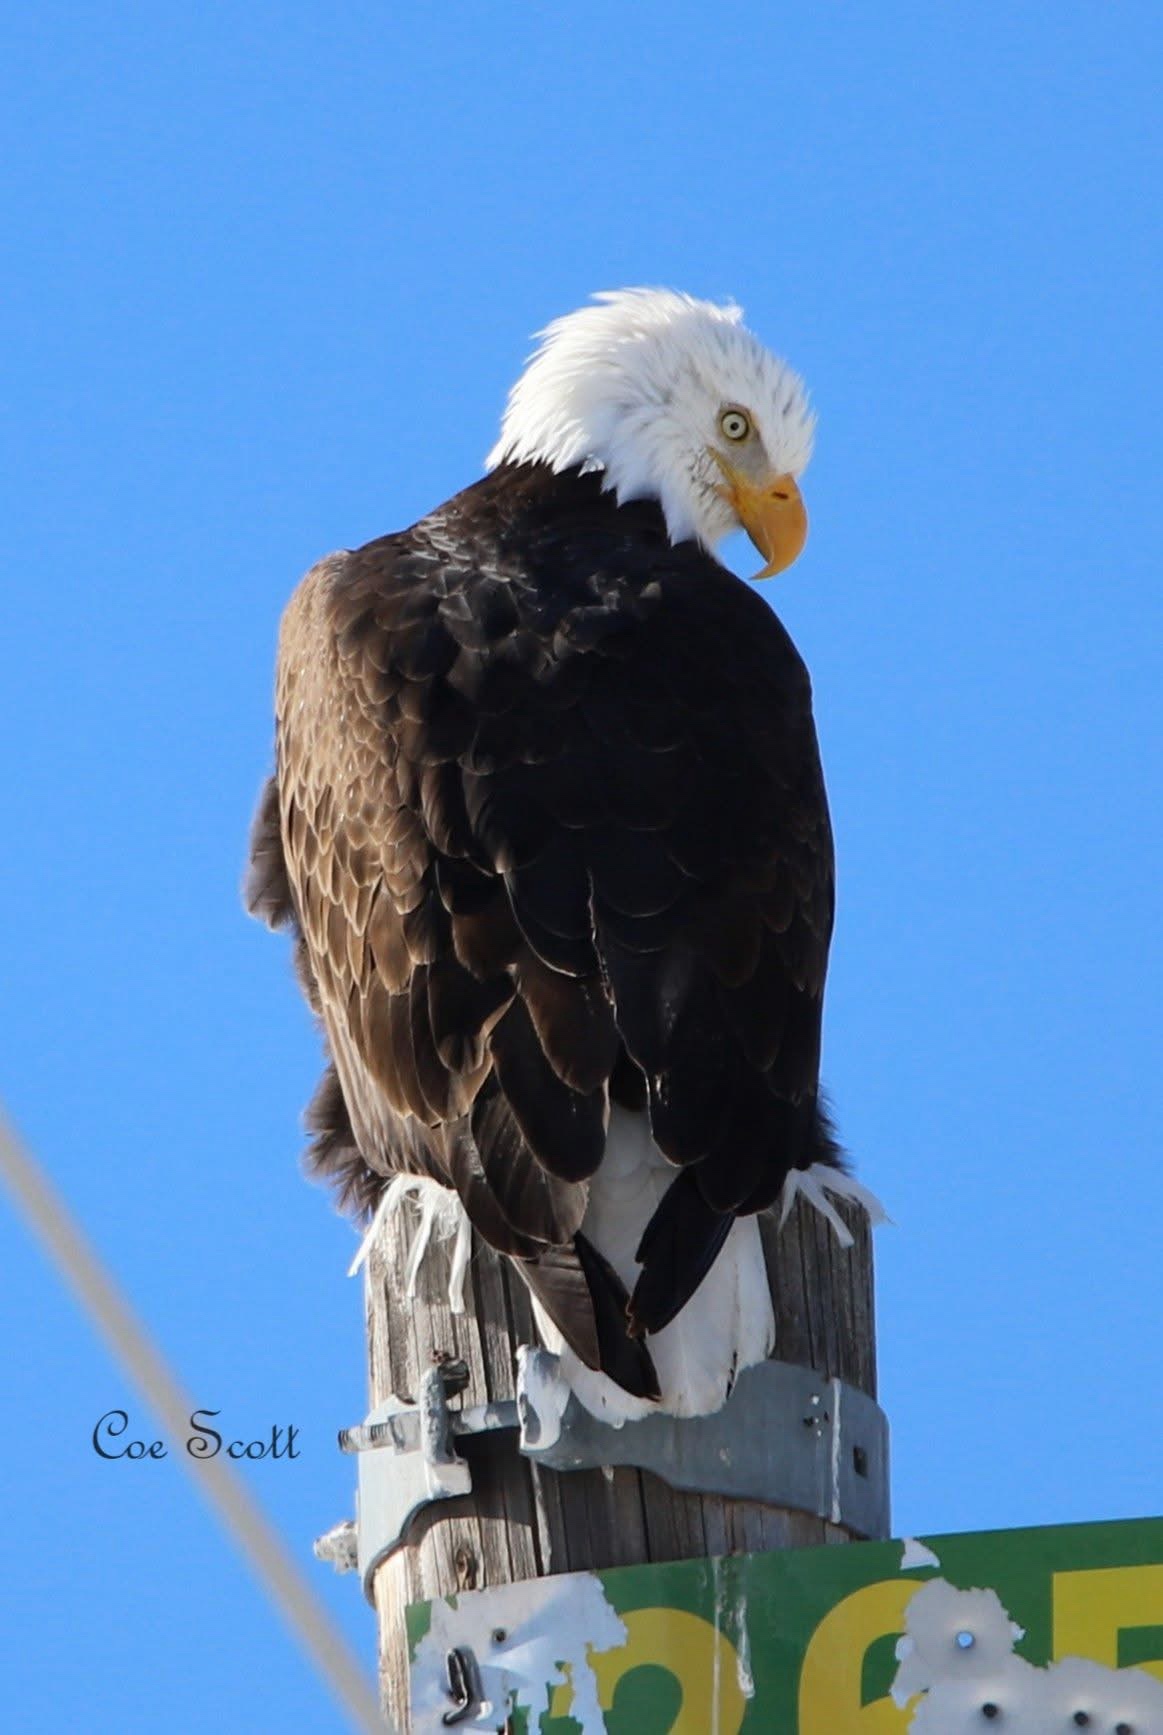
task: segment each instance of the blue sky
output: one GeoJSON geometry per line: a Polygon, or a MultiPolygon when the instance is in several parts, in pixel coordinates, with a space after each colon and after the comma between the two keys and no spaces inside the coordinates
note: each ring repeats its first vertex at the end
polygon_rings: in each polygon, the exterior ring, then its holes
{"type": "MultiPolygon", "coordinates": [[[[839,851],[840,911],[829,990],[825,1070],[854,1161],[897,1219],[878,1244],[882,1399],[893,1423],[896,1528],[917,1533],[1157,1513],[1162,1415],[1159,1119],[1160,229],[1159,11],[1151,4],[817,7],[642,5],[103,5],[9,7],[0,25],[0,215],[10,246],[2,321],[3,644],[2,887],[5,963],[0,1093],[199,1398],[244,1432],[295,1422],[303,1456],[248,1475],[369,1663],[374,1634],[356,1586],[310,1563],[310,1539],[351,1511],[351,1476],[333,1434],[364,1414],[361,1297],[344,1276],[352,1234],[297,1172],[298,1115],[318,1072],[318,1049],[281,944],[242,917],[237,890],[252,803],[268,763],[276,617],[300,572],[320,554],[403,525],[474,477],[533,329],[602,287],[655,282],[742,301],[754,328],[807,375],[820,416],[806,556],[767,592],[811,664],[839,851]]],[[[118,1403],[149,1419],[3,1201],[0,1205],[5,1364],[0,1396],[5,1692],[27,1730],[342,1729],[341,1718],[172,1464],[106,1465],[90,1449],[92,1423],[118,1403]]]]}

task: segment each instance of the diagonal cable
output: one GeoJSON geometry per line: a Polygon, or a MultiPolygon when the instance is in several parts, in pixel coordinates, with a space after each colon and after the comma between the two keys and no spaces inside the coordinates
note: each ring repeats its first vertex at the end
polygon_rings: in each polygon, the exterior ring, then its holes
{"type": "MultiPolygon", "coordinates": [[[[190,1402],[47,1176],[0,1115],[0,1173],[61,1275],[116,1354],[171,1437],[180,1438],[191,1412],[190,1402]]],[[[367,1735],[384,1735],[387,1728],[367,1676],[236,1470],[218,1458],[202,1460],[179,1454],[193,1479],[348,1713],[352,1726],[367,1735]]]]}

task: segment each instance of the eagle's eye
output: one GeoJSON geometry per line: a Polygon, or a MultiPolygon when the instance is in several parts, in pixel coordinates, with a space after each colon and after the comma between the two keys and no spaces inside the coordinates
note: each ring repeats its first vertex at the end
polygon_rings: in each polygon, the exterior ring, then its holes
{"type": "Polygon", "coordinates": [[[733,407],[725,410],[720,414],[719,421],[720,428],[725,437],[733,442],[741,442],[747,438],[751,432],[751,421],[746,412],[738,408],[733,407]]]}

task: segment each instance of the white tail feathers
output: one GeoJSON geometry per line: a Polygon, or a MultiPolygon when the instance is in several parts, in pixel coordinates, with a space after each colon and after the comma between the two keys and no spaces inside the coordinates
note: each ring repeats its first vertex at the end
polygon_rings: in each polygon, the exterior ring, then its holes
{"type": "MultiPolygon", "coordinates": [[[[769,1357],[774,1346],[775,1323],[758,1220],[752,1216],[736,1220],[715,1262],[687,1304],[663,1330],[646,1339],[662,1392],[658,1403],[632,1396],[603,1374],[585,1366],[569,1348],[535,1296],[531,1299],[545,1347],[560,1358],[560,1377],[590,1413],[615,1427],[658,1411],[686,1418],[715,1412],[723,1406],[739,1371],[769,1357]]],[[[673,1180],[675,1169],[652,1142],[647,1116],[613,1106],[602,1164],[593,1178],[582,1230],[632,1293],[641,1268],[635,1257],[643,1232],[673,1180]]],[[[453,1312],[464,1312],[464,1283],[471,1250],[471,1227],[455,1192],[427,1178],[397,1174],[389,1183],[349,1270],[352,1276],[361,1269],[384,1222],[404,1208],[417,1218],[405,1275],[408,1297],[415,1298],[420,1268],[432,1243],[451,1243],[448,1297],[453,1312]]],[[[830,1199],[850,1200],[866,1211],[873,1226],[888,1221],[880,1201],[863,1185],[837,1169],[821,1164],[789,1174],[781,1198],[781,1226],[800,1195],[821,1213],[845,1248],[854,1238],[830,1199]]]]}
{"type": "MultiPolygon", "coordinates": [[[[689,1302],[667,1327],[646,1339],[662,1392],[658,1405],[632,1397],[605,1376],[582,1366],[566,1347],[561,1347],[562,1374],[590,1413],[616,1425],[657,1410],[684,1417],[711,1413],[722,1407],[738,1371],[768,1357],[774,1342],[774,1320],[758,1226],[754,1218],[737,1220],[711,1269],[689,1302]]],[[[614,1106],[601,1167],[590,1182],[590,1200],[581,1230],[613,1267],[631,1292],[641,1269],[634,1256],[644,1230],[673,1181],[676,1171],[652,1142],[647,1116],[614,1106]]]]}

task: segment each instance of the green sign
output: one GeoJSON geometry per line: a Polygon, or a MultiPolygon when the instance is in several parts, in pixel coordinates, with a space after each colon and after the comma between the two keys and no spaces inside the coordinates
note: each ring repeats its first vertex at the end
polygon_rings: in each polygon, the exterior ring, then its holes
{"type": "Polygon", "coordinates": [[[1003,1735],[1044,1735],[1089,1727],[1097,1735],[1163,1735],[1163,1519],[816,1548],[563,1576],[461,1595],[409,1609],[415,1730],[440,1729],[451,1706],[447,1658],[454,1647],[468,1656],[473,1703],[453,1726],[462,1730],[510,1730],[519,1735],[831,1735],[951,1735],[994,1727],[1003,1735]]]}

